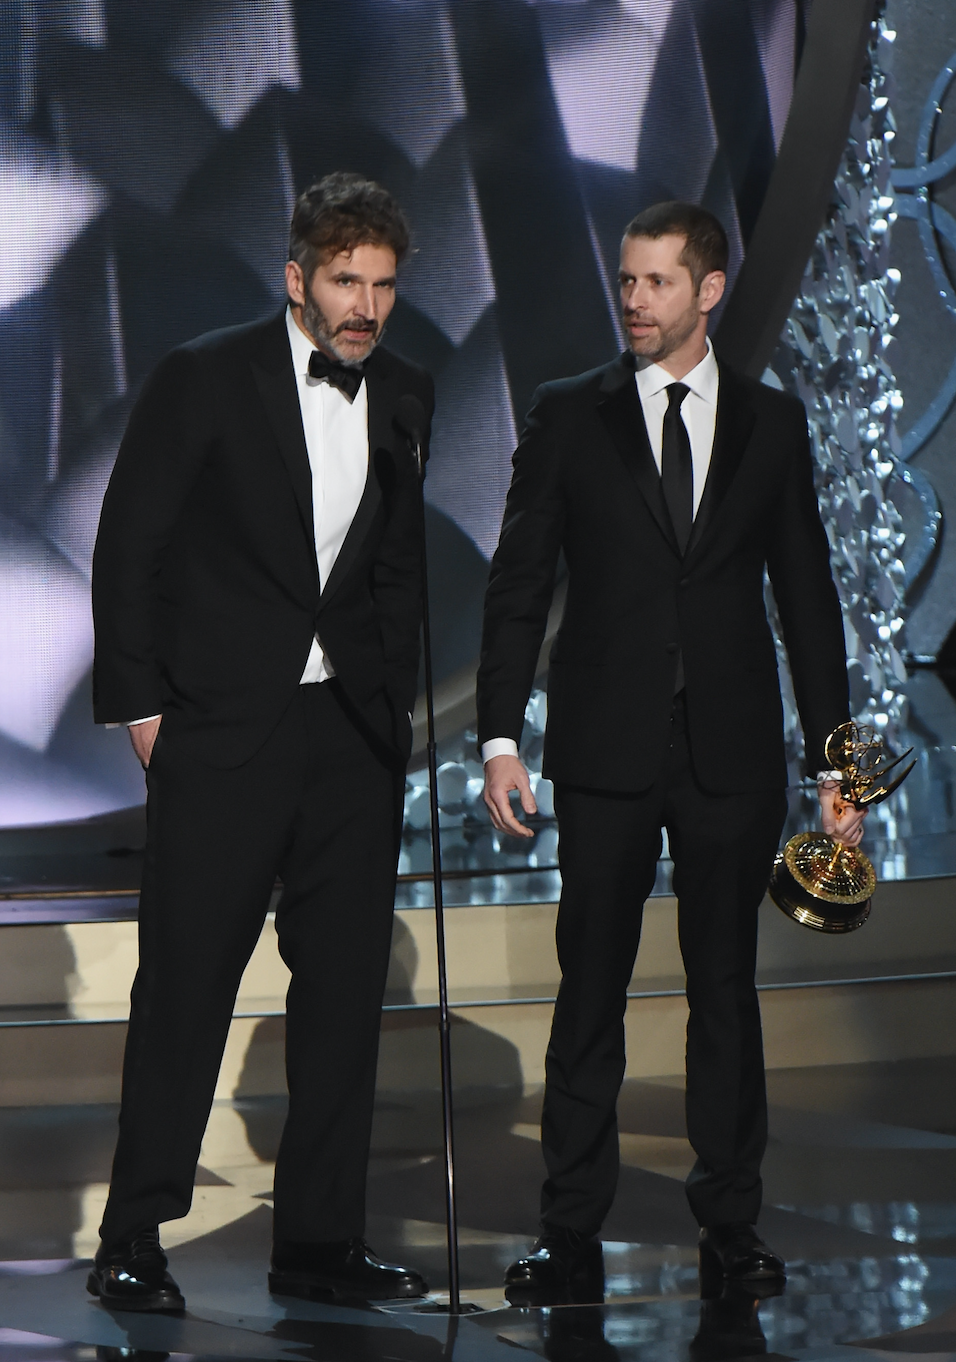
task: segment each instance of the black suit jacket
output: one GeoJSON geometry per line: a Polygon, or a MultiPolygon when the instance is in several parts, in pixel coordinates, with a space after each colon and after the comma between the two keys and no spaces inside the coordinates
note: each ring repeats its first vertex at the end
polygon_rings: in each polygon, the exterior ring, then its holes
{"type": "Polygon", "coordinates": [[[558,557],[563,550],[569,571],[567,603],[551,653],[544,772],[556,781],[612,791],[647,789],[660,770],[669,740],[669,720],[679,653],[683,655],[690,745],[697,776],[706,789],[718,793],[766,789],[787,783],[781,700],[774,644],[764,605],[764,569],[769,572],[780,615],[812,772],[824,766],[824,739],[850,713],[842,619],[815,493],[805,411],[798,400],[738,375],[721,363],[715,440],[709,474],[685,556],[677,548],[646,430],[629,355],[605,367],[539,388],[514,460],[514,474],[487,593],[478,692],[480,742],[496,737],[519,738],[551,600],[558,557]]]}
{"type": "Polygon", "coordinates": [[[208,334],[170,352],[150,377],[131,415],[103,504],[93,566],[93,603],[95,627],[94,709],[97,722],[126,721],[162,712],[164,737],[186,743],[198,758],[220,767],[238,766],[257,751],[294,696],[316,632],[356,712],[399,761],[407,759],[419,653],[421,528],[416,469],[406,441],[392,420],[401,396],[414,393],[431,419],[434,384],[423,370],[378,347],[367,362],[369,474],[362,500],[329,578],[320,588],[314,546],[311,477],[284,313],[270,320],[208,334]]]}

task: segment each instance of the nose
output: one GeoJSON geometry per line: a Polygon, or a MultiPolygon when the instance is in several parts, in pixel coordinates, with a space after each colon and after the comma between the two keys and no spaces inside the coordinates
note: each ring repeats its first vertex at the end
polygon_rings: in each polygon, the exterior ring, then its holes
{"type": "Polygon", "coordinates": [[[623,308],[628,311],[637,311],[647,304],[646,291],[642,286],[641,281],[637,280],[621,290],[623,308]]]}
{"type": "Polygon", "coordinates": [[[360,316],[368,320],[374,320],[376,316],[376,297],[372,284],[362,285],[356,305],[356,309],[360,316]]]}

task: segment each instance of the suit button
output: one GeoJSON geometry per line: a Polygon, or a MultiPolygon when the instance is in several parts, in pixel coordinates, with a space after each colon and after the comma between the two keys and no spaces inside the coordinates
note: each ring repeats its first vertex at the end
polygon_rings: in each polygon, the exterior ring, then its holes
{"type": "Polygon", "coordinates": [[[678,653],[678,645],[674,643],[666,644],[666,648],[665,650],[668,654],[672,655],[678,653]]]}

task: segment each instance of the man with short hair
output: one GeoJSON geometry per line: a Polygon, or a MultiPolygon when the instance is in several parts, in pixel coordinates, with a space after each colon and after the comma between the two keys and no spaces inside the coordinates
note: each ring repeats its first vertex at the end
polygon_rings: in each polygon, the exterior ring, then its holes
{"type": "MultiPolygon", "coordinates": [[[[478,689],[479,730],[490,815],[500,831],[531,836],[509,806],[513,791],[528,815],[537,810],[517,748],[562,551],[568,567],[567,602],[550,658],[544,774],[553,780],[563,886],[556,929],[561,981],[547,1056],[542,1143],[548,1174],[542,1193],[542,1234],[530,1254],[507,1270],[506,1293],[513,1304],[550,1304],[596,1293],[604,1284],[598,1232],[614,1198],[619,1165],[615,1104],[625,1070],[623,1019],[645,901],[652,889],[665,826],[674,867],[680,943],[687,976],[687,1130],[698,1159],[687,1179],[687,1195],[699,1225],[702,1280],[782,1281],[785,1267],[756,1234],[767,1117],[759,1007],[754,982],[758,916],[785,818],[787,773],[775,646],[764,605],[764,571],[769,572],[781,618],[811,770],[823,776],[825,738],[850,715],[842,620],[815,495],[805,410],[795,399],[738,375],[716,358],[707,335],[708,316],[723,295],[727,238],[714,216],[690,204],[664,203],[640,213],[627,227],[621,248],[620,293],[629,351],[603,368],[539,388],[514,459],[514,474],[488,587],[478,689]]],[[[862,837],[862,816],[850,808],[836,818],[834,781],[820,779],[823,826],[852,846],[862,837]]]]}
{"type": "Polygon", "coordinates": [[[285,1016],[289,1111],[277,1160],[271,1290],[289,1296],[380,1299],[421,1295],[428,1288],[417,1272],[379,1262],[362,1237],[381,1006],[389,956],[404,782],[417,680],[421,607],[421,515],[416,464],[394,417],[402,397],[412,394],[431,418],[434,385],[427,373],[378,346],[395,300],[396,269],[410,242],[405,215],[383,187],[340,172],[305,190],[295,205],[286,277],[289,305],[269,320],[205,335],[169,353],[147,382],[131,416],[105,498],[94,557],[94,703],[97,722],[125,723],[147,775],[147,841],[140,906],[140,963],[132,993],[118,1145],[89,1291],[115,1310],[177,1310],[185,1305],[160,1246],[158,1224],[188,1214],[200,1148],[241,975],[259,936],[278,874],[284,888],[275,914],[280,953],[292,973],[285,1016]]]}

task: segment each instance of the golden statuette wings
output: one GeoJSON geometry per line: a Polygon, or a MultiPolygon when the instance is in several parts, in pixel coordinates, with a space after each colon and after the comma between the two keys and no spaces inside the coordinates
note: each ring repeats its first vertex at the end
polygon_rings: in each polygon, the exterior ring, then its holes
{"type": "MultiPolygon", "coordinates": [[[[771,899],[790,917],[811,929],[842,934],[859,928],[868,918],[877,879],[872,863],[860,849],[845,846],[823,832],[803,832],[791,838],[775,860],[769,888],[771,899]]],[[[831,768],[841,773],[840,798],[860,810],[881,802],[894,792],[915,766],[915,759],[900,769],[912,750],[891,758],[880,735],[872,727],[851,722],[839,726],[828,738],[824,749],[831,768]]],[[[834,808],[838,816],[842,811],[838,803],[834,808]]]]}

